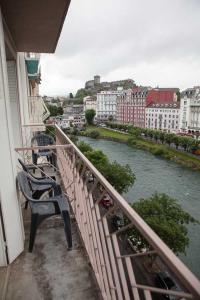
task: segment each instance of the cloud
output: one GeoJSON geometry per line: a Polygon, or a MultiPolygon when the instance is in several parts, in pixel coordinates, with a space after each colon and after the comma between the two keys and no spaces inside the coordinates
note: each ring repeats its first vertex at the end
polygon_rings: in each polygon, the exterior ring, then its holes
{"type": "Polygon", "coordinates": [[[41,60],[42,68],[42,77],[41,94],[65,94],[74,91],[83,86],[86,80],[92,79],[93,75],[98,74],[105,80],[114,80],[128,77],[134,79],[137,84],[167,86],[174,86],[184,88],[198,84],[200,60],[199,54],[200,44],[199,34],[200,28],[200,21],[199,14],[200,0],[150,0],[103,0],[99,1],[89,0],[72,0],[55,55],[43,55],[41,60]]]}

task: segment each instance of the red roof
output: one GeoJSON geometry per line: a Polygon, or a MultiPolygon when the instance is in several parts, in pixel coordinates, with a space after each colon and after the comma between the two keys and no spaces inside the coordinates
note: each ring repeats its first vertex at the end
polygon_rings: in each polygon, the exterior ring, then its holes
{"type": "Polygon", "coordinates": [[[148,106],[151,102],[152,103],[166,104],[174,102],[174,95],[175,93],[173,89],[170,91],[169,89],[163,90],[165,89],[160,90],[153,89],[149,91],[146,99],[146,103],[148,106]]]}

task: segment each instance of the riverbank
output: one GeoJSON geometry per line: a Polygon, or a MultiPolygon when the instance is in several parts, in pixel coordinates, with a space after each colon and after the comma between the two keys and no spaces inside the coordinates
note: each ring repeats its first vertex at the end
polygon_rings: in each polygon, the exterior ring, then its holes
{"type": "Polygon", "coordinates": [[[90,126],[86,131],[81,133],[81,135],[86,136],[90,136],[90,132],[93,130],[98,131],[100,135],[97,139],[102,139],[128,144],[130,147],[135,148],[141,149],[149,152],[153,154],[175,162],[184,166],[191,168],[191,169],[200,171],[200,160],[197,158],[191,156],[186,153],[181,152],[166,145],[156,143],[156,142],[136,137],[134,137],[130,134],[127,134],[116,131],[111,130],[107,128],[103,128],[92,126],[90,126]]]}

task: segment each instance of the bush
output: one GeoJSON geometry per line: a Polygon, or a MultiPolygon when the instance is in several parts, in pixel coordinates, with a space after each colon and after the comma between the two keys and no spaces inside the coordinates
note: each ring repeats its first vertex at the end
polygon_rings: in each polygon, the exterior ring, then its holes
{"type": "Polygon", "coordinates": [[[153,149],[152,153],[157,156],[162,156],[166,153],[165,152],[164,150],[160,148],[155,148],[157,149],[153,149]]]}
{"type": "Polygon", "coordinates": [[[134,137],[130,137],[132,138],[129,138],[127,142],[129,146],[133,146],[137,144],[137,143],[134,137]]]}
{"type": "Polygon", "coordinates": [[[90,131],[89,136],[90,137],[96,139],[100,136],[100,133],[96,130],[92,130],[94,131],[90,131]]]}

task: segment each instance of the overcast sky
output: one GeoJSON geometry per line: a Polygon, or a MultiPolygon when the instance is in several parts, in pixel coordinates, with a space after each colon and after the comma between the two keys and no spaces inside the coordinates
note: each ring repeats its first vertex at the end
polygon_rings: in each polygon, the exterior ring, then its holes
{"type": "Polygon", "coordinates": [[[178,87],[182,89],[196,85],[200,85],[200,0],[76,0],[72,0],[63,28],[55,54],[47,55],[42,55],[41,63],[42,69],[42,82],[40,90],[41,94],[52,95],[66,95],[84,86],[85,81],[93,79],[93,75],[100,75],[102,81],[108,81],[131,78],[139,85],[166,87],[178,87]]]}

